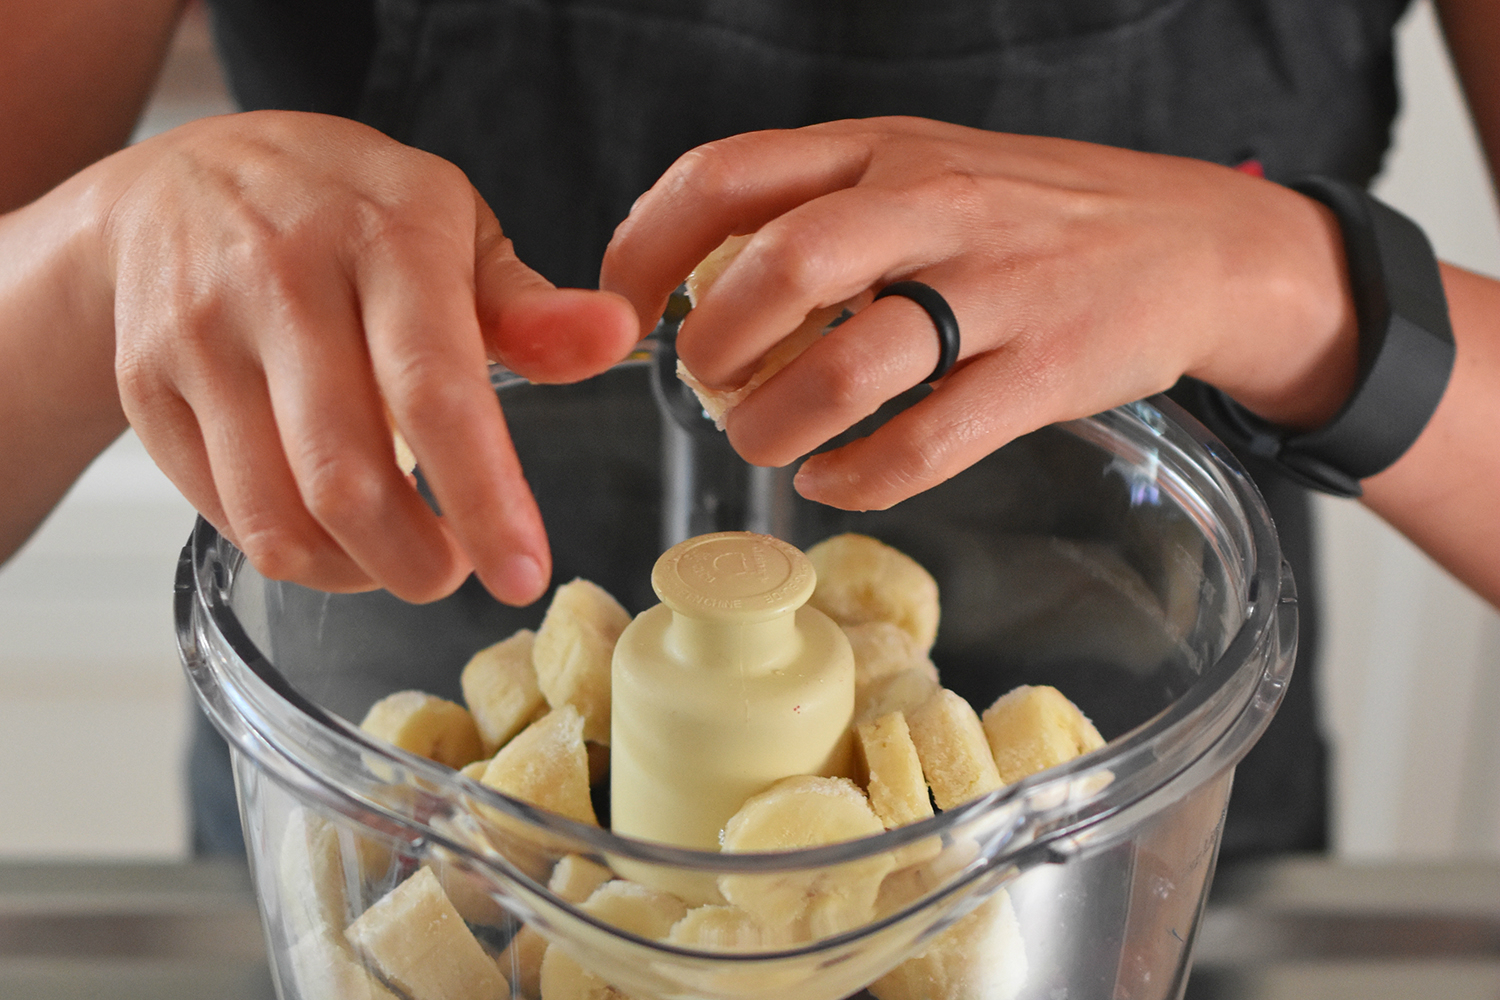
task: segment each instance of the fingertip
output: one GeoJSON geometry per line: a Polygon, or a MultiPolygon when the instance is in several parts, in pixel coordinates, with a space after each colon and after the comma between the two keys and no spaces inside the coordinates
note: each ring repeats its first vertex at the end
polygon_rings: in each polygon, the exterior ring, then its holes
{"type": "Polygon", "coordinates": [[[499,565],[488,571],[481,573],[481,580],[496,599],[511,606],[522,607],[532,604],[542,597],[550,582],[550,571],[536,555],[523,552],[515,552],[502,559],[499,565]]]}
{"type": "Polygon", "coordinates": [[[493,358],[529,380],[541,383],[568,383],[595,375],[626,357],[642,336],[642,325],[629,301],[617,293],[582,289],[544,289],[519,294],[503,306],[493,328],[485,332],[493,358]]]}

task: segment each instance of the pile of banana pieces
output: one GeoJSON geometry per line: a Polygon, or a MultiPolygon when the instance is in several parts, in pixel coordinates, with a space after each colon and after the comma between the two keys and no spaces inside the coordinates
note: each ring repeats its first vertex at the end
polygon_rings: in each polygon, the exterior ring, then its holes
{"type": "MultiPolygon", "coordinates": [[[[940,620],[938,585],[918,562],[870,536],[843,533],[808,549],[818,580],[810,603],[843,627],[855,655],[855,775],[788,777],[750,798],[722,830],[723,852],[780,851],[854,840],[925,819],[1104,745],[1093,724],[1054,687],[1024,686],[1006,693],[981,713],[943,685],[930,655],[940,620]]],[[[286,823],[278,873],[292,970],[304,996],[397,1000],[393,987],[412,1000],[572,1000],[625,997],[528,926],[511,936],[497,958],[473,930],[507,919],[494,899],[436,861],[424,862],[360,914],[347,878],[351,853],[362,871],[387,871],[390,851],[298,806],[286,823]]],[[[591,790],[607,780],[612,652],[631,615],[605,590],[581,578],[558,588],[542,623],[477,652],[462,672],[463,705],[419,691],[399,691],[372,705],[361,725],[368,734],[457,770],[487,787],[582,823],[598,824],[591,790]]],[[[640,937],[707,951],[755,952],[788,948],[859,926],[931,890],[922,862],[939,852],[935,837],[826,871],[789,873],[772,882],[749,874],[721,875],[716,886],[724,901],[696,905],[578,855],[566,855],[537,874],[560,899],[640,937]]],[[[868,986],[877,1000],[951,1000],[1008,993],[976,982],[996,975],[1013,982],[1025,969],[987,969],[984,964],[1018,951],[993,945],[1017,934],[1015,912],[1002,891],[936,938],[928,949],[868,986]]]]}

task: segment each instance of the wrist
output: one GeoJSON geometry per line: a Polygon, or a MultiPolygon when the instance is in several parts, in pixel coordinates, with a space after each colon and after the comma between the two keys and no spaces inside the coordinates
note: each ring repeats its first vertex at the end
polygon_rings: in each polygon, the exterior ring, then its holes
{"type": "Polygon", "coordinates": [[[1441,274],[1432,247],[1417,225],[1352,184],[1311,176],[1291,185],[1330,208],[1338,220],[1358,327],[1353,386],[1332,416],[1311,429],[1279,424],[1251,410],[1220,388],[1207,390],[1206,403],[1211,425],[1229,442],[1257,456],[1278,463],[1283,472],[1309,486],[1343,496],[1360,496],[1359,481],[1391,466],[1416,440],[1439,405],[1453,368],[1455,349],[1441,274]]]}
{"type": "Polygon", "coordinates": [[[1354,388],[1358,363],[1359,323],[1339,219],[1327,206],[1281,185],[1256,180],[1264,203],[1257,205],[1255,240],[1238,233],[1255,255],[1239,266],[1249,279],[1240,290],[1223,337],[1229,338],[1200,368],[1186,373],[1221,389],[1257,416],[1288,429],[1310,429],[1324,424],[1338,412],[1354,388]]]}

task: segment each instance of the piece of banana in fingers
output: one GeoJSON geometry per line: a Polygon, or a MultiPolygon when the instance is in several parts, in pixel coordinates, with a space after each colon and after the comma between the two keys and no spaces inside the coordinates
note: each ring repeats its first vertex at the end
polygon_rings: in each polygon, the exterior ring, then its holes
{"type": "Polygon", "coordinates": [[[533,664],[539,687],[552,709],[573,705],[585,720],[584,738],[608,746],[611,708],[611,664],[615,643],[631,619],[629,614],[609,593],[590,581],[577,579],[558,587],[534,639],[533,664]]]}
{"type": "Polygon", "coordinates": [[[880,620],[896,624],[909,633],[924,654],[931,649],[936,637],[939,620],[939,594],[935,579],[913,558],[870,536],[848,533],[827,538],[806,551],[817,573],[817,585],[809,603],[846,628],[880,620]]]}
{"type": "Polygon", "coordinates": [[[1052,686],[1020,686],[996,700],[983,714],[982,725],[1002,782],[1009,784],[1104,746],[1104,740],[1092,723],[1066,696],[1052,686]]]}
{"type": "Polygon", "coordinates": [[[546,708],[546,702],[539,686],[533,660],[535,632],[523,628],[511,636],[474,654],[461,672],[460,681],[464,699],[475,721],[484,744],[484,756],[491,756],[546,708]]]}
{"type": "Polygon", "coordinates": [[[388,981],[413,1000],[503,1000],[510,995],[509,984],[443,892],[436,876],[424,866],[369,908],[346,930],[346,938],[356,951],[388,981]]]}
{"type": "MultiPolygon", "coordinates": [[[[786,927],[796,941],[824,937],[857,927],[872,918],[881,881],[895,864],[887,852],[816,869],[720,875],[719,888],[725,899],[766,925],[786,927]]],[[[781,780],[753,797],[726,823],[721,838],[723,852],[758,852],[791,850],[852,840],[880,833],[885,829],[862,790],[849,779],[798,775],[781,780]]]]}
{"type": "MultiPolygon", "coordinates": [[[[855,298],[811,310],[798,325],[763,356],[749,379],[741,386],[731,389],[713,388],[698,380],[679,358],[677,365],[677,376],[693,390],[704,410],[720,430],[724,429],[728,413],[751,393],[820,339],[829,325],[861,299],[855,298]]],[[[696,306],[703,296],[750,241],[753,234],[729,237],[698,264],[685,283],[690,303],[696,306]]]]}
{"type": "Polygon", "coordinates": [[[484,756],[484,746],[473,717],[463,706],[421,691],[408,690],[394,693],[373,704],[360,724],[361,729],[402,749],[456,769],[484,756]]]}
{"type": "Polygon", "coordinates": [[[938,809],[949,810],[1002,787],[1002,781],[979,717],[971,705],[959,695],[949,689],[940,689],[934,696],[906,716],[910,733],[938,809]]]}

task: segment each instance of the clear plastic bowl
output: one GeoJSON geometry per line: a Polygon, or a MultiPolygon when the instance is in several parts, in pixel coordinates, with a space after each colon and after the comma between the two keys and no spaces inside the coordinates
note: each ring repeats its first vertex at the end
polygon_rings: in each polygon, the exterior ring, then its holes
{"type": "Polygon", "coordinates": [[[575,387],[536,387],[500,372],[495,383],[554,546],[555,583],[586,576],[612,592],[634,613],[652,604],[649,570],[663,548],[686,535],[735,527],[767,531],[804,547],[841,530],[873,534],[915,557],[935,575],[942,590],[942,625],[933,655],[945,683],[981,710],[1018,683],[1051,683],[1078,703],[1110,742],[1104,748],[918,824],[854,842],[776,855],[721,855],[637,842],[543,812],[364,734],[354,724],[379,697],[413,686],[457,700],[459,671],[473,652],[541,619],[546,602],[516,610],[494,602],[471,582],[446,601],[412,607],[383,592],[338,597],[266,580],[208,524],[199,522],[179,561],[175,610],[182,655],[197,697],[232,747],[239,802],[276,981],[283,1000],[397,996],[474,1000],[505,995],[494,969],[519,993],[536,989],[536,956],[550,948],[549,1000],[606,995],[600,979],[632,998],[840,998],[870,987],[877,998],[1175,998],[1183,993],[1235,766],[1268,724],[1290,676],[1296,633],[1296,596],[1268,514],[1253,484],[1206,432],[1166,401],[1142,403],[1039,431],[1009,445],[950,482],[884,512],[848,513],[803,502],[790,491],[788,473],[743,466],[645,354],[575,387]],[[575,890],[549,888],[559,861],[571,855],[620,871],[746,876],[782,890],[879,892],[872,919],[773,950],[714,951],[665,943],[659,915],[643,922],[610,906],[581,906],[575,890]],[[397,887],[433,886],[430,870],[465,920],[456,928],[413,903],[412,925],[356,951],[345,928],[397,887]]]}

